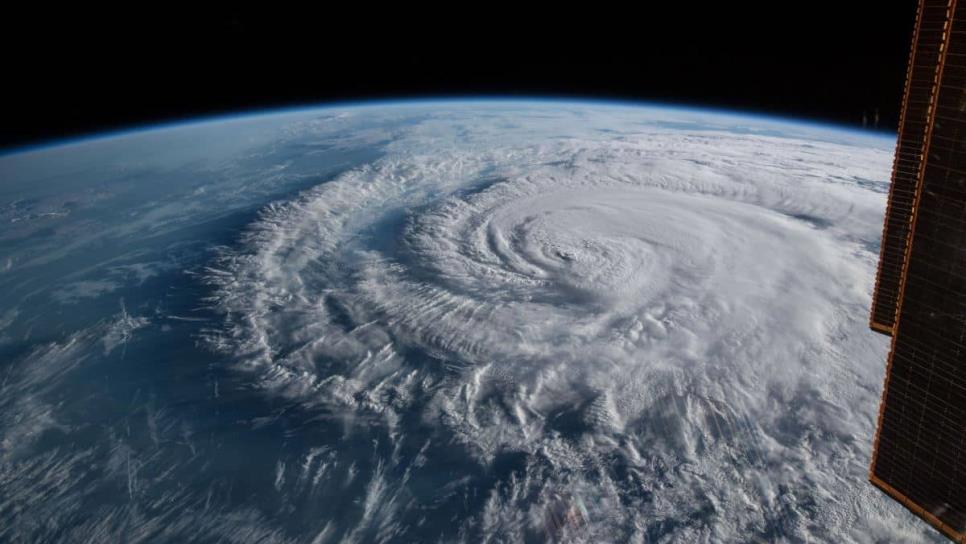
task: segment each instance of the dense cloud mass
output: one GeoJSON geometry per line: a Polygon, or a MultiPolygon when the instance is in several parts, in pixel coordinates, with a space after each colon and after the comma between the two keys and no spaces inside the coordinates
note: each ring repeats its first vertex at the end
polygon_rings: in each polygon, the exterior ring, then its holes
{"type": "MultiPolygon", "coordinates": [[[[153,437],[143,451],[110,449],[117,470],[126,470],[131,503],[140,495],[130,473],[131,455],[148,467],[152,440],[158,453],[182,437],[183,451],[154,454],[183,479],[206,482],[177,488],[161,476],[150,507],[111,506],[112,522],[87,522],[104,534],[177,537],[195,526],[195,537],[279,541],[877,542],[929,540],[930,532],[865,482],[886,349],[886,340],[866,330],[890,158],[890,141],[825,128],[691,111],[575,105],[491,104],[308,115],[284,122],[272,147],[285,149],[285,161],[267,171],[283,176],[302,155],[369,147],[380,153],[343,166],[329,178],[307,183],[264,204],[234,235],[187,269],[198,291],[193,300],[202,315],[190,335],[227,375],[188,400],[196,411],[223,410],[224,422],[200,430],[175,401],[153,408],[153,437]],[[215,470],[225,450],[257,443],[246,463],[215,470]],[[262,403],[242,410],[219,404],[225,398],[262,403]]],[[[33,348],[12,367],[14,382],[44,388],[25,368],[73,349],[115,356],[166,319],[190,319],[159,308],[152,314],[123,307],[120,315],[58,343],[33,348]]],[[[16,471],[85,462],[56,449],[27,454],[6,442],[0,454],[0,481],[11,490],[43,478],[16,471]]],[[[54,291],[61,304],[110,295],[114,288],[79,281],[54,291]]],[[[29,398],[8,389],[1,392],[3,414],[37,413],[29,398]]],[[[28,428],[4,414],[0,430],[28,441],[28,428]]],[[[45,534],[20,524],[7,536],[45,534]]],[[[38,507],[0,503],[0,513],[38,507]]]]}

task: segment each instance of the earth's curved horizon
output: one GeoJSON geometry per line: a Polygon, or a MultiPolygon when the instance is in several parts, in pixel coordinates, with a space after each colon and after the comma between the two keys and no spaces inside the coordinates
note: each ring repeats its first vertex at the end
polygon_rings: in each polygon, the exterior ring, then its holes
{"type": "Polygon", "coordinates": [[[123,124],[101,130],[86,131],[66,136],[41,139],[27,143],[0,147],[0,157],[47,150],[55,148],[129,136],[139,133],[183,129],[206,124],[239,121],[247,121],[276,116],[401,107],[434,107],[452,105],[497,105],[502,104],[519,105],[523,104],[542,105],[578,105],[602,108],[634,108],[707,114],[816,128],[863,137],[888,139],[894,147],[896,132],[891,130],[862,128],[841,122],[814,119],[759,110],[696,105],[680,102],[639,99],[572,97],[568,96],[515,95],[445,95],[413,98],[396,98],[311,102],[301,104],[219,112],[136,123],[123,124]]]}
{"type": "Polygon", "coordinates": [[[939,542],[933,531],[866,483],[866,475],[888,340],[867,330],[867,317],[895,137],[809,122],[705,109],[591,101],[487,98],[340,104],[182,122],[3,151],[0,161],[0,469],[0,541],[407,542],[883,542],[939,542]]]}

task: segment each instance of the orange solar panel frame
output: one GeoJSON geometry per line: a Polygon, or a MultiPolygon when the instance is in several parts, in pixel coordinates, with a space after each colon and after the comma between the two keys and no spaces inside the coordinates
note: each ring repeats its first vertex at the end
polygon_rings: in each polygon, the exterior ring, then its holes
{"type": "Polygon", "coordinates": [[[884,222],[880,255],[869,327],[878,332],[892,336],[898,306],[902,269],[905,262],[913,210],[913,200],[919,180],[923,148],[938,65],[939,49],[944,37],[943,26],[947,18],[948,0],[920,0],[908,66],[888,202],[884,222]]]}
{"type": "MultiPolygon", "coordinates": [[[[935,73],[912,202],[896,299],[895,321],[888,331],[893,336],[870,468],[870,481],[954,541],[966,544],[966,1],[949,0],[943,12],[942,37],[934,63],[935,73]]],[[[934,20],[928,13],[929,0],[921,0],[914,49],[919,41],[924,22],[934,20]]],[[[891,223],[887,220],[883,243],[891,223]]]]}

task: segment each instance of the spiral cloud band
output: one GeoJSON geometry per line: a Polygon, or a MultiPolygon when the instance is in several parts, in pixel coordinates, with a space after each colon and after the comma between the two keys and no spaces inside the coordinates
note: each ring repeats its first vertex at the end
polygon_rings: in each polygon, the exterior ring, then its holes
{"type": "Polygon", "coordinates": [[[237,243],[224,249],[205,274],[214,290],[209,302],[225,319],[205,333],[208,344],[238,361],[238,369],[266,395],[293,403],[316,419],[323,446],[277,468],[280,483],[297,478],[324,496],[348,496],[359,505],[353,516],[332,514],[318,537],[358,541],[398,538],[513,541],[552,538],[593,542],[798,541],[871,541],[899,533],[915,539],[917,530],[864,483],[886,342],[865,329],[890,156],[889,142],[857,143],[850,136],[803,126],[735,127],[729,118],[688,112],[692,122],[673,123],[642,109],[520,110],[486,107],[430,116],[392,134],[384,156],[262,210],[237,243]]]}

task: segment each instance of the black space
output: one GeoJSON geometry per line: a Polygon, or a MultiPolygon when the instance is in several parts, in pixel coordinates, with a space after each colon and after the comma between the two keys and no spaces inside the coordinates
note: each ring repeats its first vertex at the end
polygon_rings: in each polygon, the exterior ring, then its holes
{"type": "Polygon", "coordinates": [[[0,46],[4,49],[1,147],[18,146],[132,125],[273,107],[375,98],[477,95],[537,95],[637,99],[752,110],[859,126],[878,109],[881,129],[895,130],[916,8],[914,0],[816,2],[725,5],[678,1],[672,7],[641,2],[625,6],[559,3],[542,11],[486,4],[448,4],[433,10],[360,4],[352,9],[209,8],[172,11],[160,4],[119,9],[62,8],[51,5],[6,13],[0,22],[0,46]]]}

